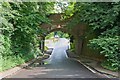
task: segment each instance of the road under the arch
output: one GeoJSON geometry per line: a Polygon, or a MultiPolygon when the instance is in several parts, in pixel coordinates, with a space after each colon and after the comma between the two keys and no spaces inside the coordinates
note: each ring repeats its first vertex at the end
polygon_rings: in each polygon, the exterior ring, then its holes
{"type": "Polygon", "coordinates": [[[99,78],[101,77],[93,73],[81,64],[78,62],[74,60],[67,57],[66,51],[68,48],[68,44],[69,46],[68,40],[64,38],[60,38],[55,44],[52,55],[51,55],[49,59],[45,60],[45,63],[47,64],[43,65],[31,66],[31,68],[25,69],[23,69],[19,71],[11,76],[7,77],[10,78],[99,78]]]}

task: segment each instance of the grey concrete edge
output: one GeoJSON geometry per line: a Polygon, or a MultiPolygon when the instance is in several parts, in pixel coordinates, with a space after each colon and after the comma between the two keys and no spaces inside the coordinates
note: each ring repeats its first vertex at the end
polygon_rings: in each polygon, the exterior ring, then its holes
{"type": "Polygon", "coordinates": [[[116,75],[105,72],[99,70],[94,68],[94,67],[91,66],[87,64],[83,63],[84,64],[87,66],[88,66],[92,69],[99,73],[112,76],[116,78],[119,78],[118,74],[116,77],[116,75]]]}
{"type": "MultiPolygon", "coordinates": [[[[27,62],[15,67],[2,72],[0,72],[0,80],[3,78],[4,78],[13,74],[17,72],[26,67],[28,67],[28,66],[33,64],[38,58],[35,58],[33,59],[28,62],[27,62]]],[[[41,57],[40,57],[41,59],[43,58],[41,57]]]]}
{"type": "MultiPolygon", "coordinates": [[[[120,77],[118,76],[117,76],[107,73],[100,71],[91,66],[86,64],[82,62],[78,59],[74,58],[70,58],[73,59],[79,62],[88,69],[92,72],[94,73],[98,73],[108,75],[118,78],[120,77]]],[[[107,77],[107,76],[106,75],[106,77],[107,77]]],[[[109,77],[108,76],[108,78],[109,78],[109,77]]]]}

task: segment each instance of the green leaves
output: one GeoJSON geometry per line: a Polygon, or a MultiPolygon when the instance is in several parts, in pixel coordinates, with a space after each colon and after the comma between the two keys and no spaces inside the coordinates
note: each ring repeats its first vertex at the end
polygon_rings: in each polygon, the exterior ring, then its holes
{"type": "MultiPolygon", "coordinates": [[[[105,60],[104,64],[105,62],[104,67],[107,68],[114,70],[117,70],[118,68],[118,57],[117,57],[119,53],[118,52],[118,38],[120,27],[119,29],[120,23],[120,2],[101,3],[81,3],[77,2],[76,4],[75,2],[73,13],[74,15],[71,17],[70,16],[69,14],[70,19],[71,18],[72,18],[70,22],[69,22],[67,26],[69,30],[70,29],[71,29],[78,23],[83,23],[88,25],[90,30],[88,31],[92,30],[92,32],[96,34],[96,36],[99,36],[95,38],[94,38],[88,42],[91,42],[87,45],[93,49],[97,49],[101,52],[99,53],[102,54],[106,57],[106,62],[105,60]]],[[[86,32],[88,33],[90,32],[86,32]]]]}
{"type": "Polygon", "coordinates": [[[71,15],[72,17],[75,11],[74,8],[75,3],[69,3],[68,6],[64,12],[64,14],[63,18],[66,19],[71,17],[71,15]]]}
{"type": "Polygon", "coordinates": [[[106,61],[109,63],[110,63],[108,67],[110,67],[111,65],[112,69],[117,70],[118,70],[118,64],[119,66],[118,60],[119,62],[118,57],[119,52],[118,45],[118,40],[119,40],[118,36],[115,36],[111,38],[107,37],[100,37],[97,39],[90,40],[90,45],[88,45],[92,48],[96,49],[100,49],[100,54],[104,54],[107,59],[106,61]]]}
{"type": "Polygon", "coordinates": [[[0,60],[1,63],[1,60],[3,60],[4,65],[3,63],[2,67],[6,67],[2,69],[7,69],[13,67],[26,61],[32,58],[36,55],[40,53],[41,53],[38,46],[40,40],[38,38],[39,35],[43,34],[44,31],[40,28],[40,24],[43,23],[50,23],[50,20],[46,17],[48,14],[48,7],[46,8],[47,5],[51,6],[54,4],[48,3],[47,3],[39,5],[39,1],[38,3],[36,2],[2,2],[4,3],[0,3],[0,58],[3,57],[3,59],[1,59],[0,60]],[[30,55],[30,57],[26,57],[30,55]],[[13,56],[13,60],[12,58],[13,56]],[[17,61],[19,62],[16,62],[17,61]],[[20,62],[21,61],[23,62],[20,62]]]}

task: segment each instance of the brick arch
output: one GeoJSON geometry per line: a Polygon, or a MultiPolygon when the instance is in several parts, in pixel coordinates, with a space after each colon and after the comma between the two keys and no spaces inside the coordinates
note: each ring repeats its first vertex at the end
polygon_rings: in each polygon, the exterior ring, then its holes
{"type": "Polygon", "coordinates": [[[54,32],[59,31],[70,34],[71,36],[72,34],[68,31],[66,30],[68,29],[60,28],[57,28],[53,29],[47,32],[46,36],[51,33],[54,32]]]}
{"type": "Polygon", "coordinates": [[[48,34],[52,32],[58,31],[62,31],[63,32],[68,33],[66,29],[62,28],[55,28],[57,29],[53,29],[48,32],[48,34]]]}
{"type": "MultiPolygon", "coordinates": [[[[81,55],[90,57],[94,59],[95,57],[96,56],[96,58],[100,59],[101,55],[96,55],[96,53],[96,52],[91,50],[87,48],[86,48],[89,41],[89,40],[93,38],[93,36],[89,36],[85,38],[84,37],[84,33],[87,32],[88,29],[89,30],[86,25],[82,23],[77,23],[79,24],[74,25],[69,29],[67,28],[67,24],[70,20],[71,21],[72,18],[67,20],[61,20],[62,14],[53,14],[49,16],[50,21],[51,19],[51,24],[44,23],[41,25],[39,26],[46,31],[46,33],[42,35],[42,42],[44,42],[45,38],[46,35],[52,32],[57,31],[62,31],[66,33],[72,34],[74,36],[75,44],[75,52],[78,56],[82,56],[81,55]],[[87,29],[86,31],[86,27],[87,29]]],[[[43,47],[42,52],[44,49],[44,47],[43,47]]],[[[94,33],[91,35],[95,35],[94,33]]],[[[42,44],[44,45],[44,43],[42,44]]]]}
{"type": "Polygon", "coordinates": [[[62,19],[62,14],[53,14],[49,16],[50,21],[51,19],[51,24],[44,23],[39,26],[44,30],[48,32],[45,33],[47,34],[52,31],[55,30],[59,30],[66,31],[66,33],[69,33],[73,35],[77,38],[83,35],[84,35],[84,33],[86,29],[86,25],[82,23],[79,23],[75,25],[72,27],[70,28],[72,29],[69,29],[66,27],[68,22],[72,20],[70,19],[64,20],[60,20],[62,19]]]}
{"type": "Polygon", "coordinates": [[[70,19],[65,20],[61,20],[62,18],[62,14],[53,14],[49,16],[50,21],[51,19],[51,24],[48,24],[44,23],[41,25],[39,26],[46,31],[45,35],[43,36],[43,40],[45,40],[45,36],[50,33],[56,31],[62,31],[66,33],[70,34],[74,36],[76,42],[75,43],[76,46],[75,47],[76,50],[75,50],[77,54],[80,54],[82,49],[82,45],[83,41],[81,37],[83,36],[86,29],[86,26],[84,24],[80,23],[79,23],[75,25],[70,29],[69,29],[66,27],[68,22],[72,20],[70,19]]]}

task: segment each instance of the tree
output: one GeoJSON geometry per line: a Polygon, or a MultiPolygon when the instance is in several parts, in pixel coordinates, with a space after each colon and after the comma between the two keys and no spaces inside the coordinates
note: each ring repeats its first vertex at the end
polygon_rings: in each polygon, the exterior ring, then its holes
{"type": "Polygon", "coordinates": [[[90,42],[89,45],[92,49],[95,48],[93,49],[98,49],[100,50],[100,54],[104,54],[105,58],[106,56],[106,61],[103,62],[105,63],[101,64],[106,68],[113,70],[118,70],[119,61],[118,58],[119,53],[118,48],[118,41],[119,37],[118,32],[120,24],[120,2],[101,3],[94,3],[96,2],[90,3],[81,3],[77,2],[72,8],[73,8],[74,12],[68,14],[73,14],[72,19],[69,23],[68,26],[68,28],[75,27],[73,26],[77,24],[78,23],[83,23],[88,25],[90,30],[89,31],[95,32],[98,37],[96,37],[93,39],[88,42],[90,42]]]}
{"type": "Polygon", "coordinates": [[[1,64],[2,68],[0,71],[3,70],[10,68],[29,60],[35,56],[36,55],[40,53],[39,46],[38,48],[39,42],[39,38],[37,37],[41,34],[43,34],[44,30],[41,29],[40,24],[43,23],[50,23],[50,20],[46,17],[50,14],[50,10],[48,12],[48,9],[51,9],[52,10],[53,3],[49,3],[31,2],[4,2],[0,3],[0,20],[2,21],[0,27],[0,53],[2,56],[0,63],[3,62],[3,64],[1,64]],[[50,6],[52,7],[47,7],[50,6]]]}

